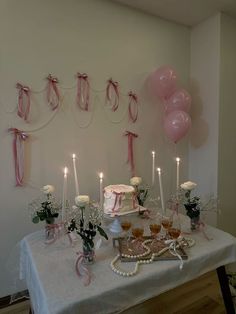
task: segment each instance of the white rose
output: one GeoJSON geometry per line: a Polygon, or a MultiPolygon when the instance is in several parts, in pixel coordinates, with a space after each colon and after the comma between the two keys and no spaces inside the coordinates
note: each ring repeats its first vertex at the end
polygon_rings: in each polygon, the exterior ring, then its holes
{"type": "Polygon", "coordinates": [[[88,195],[79,195],[75,197],[75,204],[78,206],[84,206],[88,204],[90,200],[88,195]]]}
{"type": "Polygon", "coordinates": [[[142,180],[142,178],[140,177],[132,177],[130,180],[130,184],[133,186],[137,186],[141,184],[142,180]]]}
{"type": "Polygon", "coordinates": [[[54,186],[50,185],[44,185],[42,189],[43,193],[48,194],[52,194],[55,190],[54,186]]]}
{"type": "Polygon", "coordinates": [[[194,189],[197,185],[196,183],[190,181],[186,181],[188,182],[185,182],[179,186],[184,190],[188,190],[190,191],[194,189]]]}

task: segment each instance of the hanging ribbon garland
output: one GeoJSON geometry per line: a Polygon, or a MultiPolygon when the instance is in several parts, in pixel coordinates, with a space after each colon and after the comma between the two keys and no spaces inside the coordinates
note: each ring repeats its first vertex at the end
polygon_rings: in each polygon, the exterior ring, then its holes
{"type": "Polygon", "coordinates": [[[88,75],[85,73],[82,74],[78,73],[77,74],[77,95],[76,100],[77,104],[81,110],[86,111],[90,110],[89,109],[90,87],[88,79],[88,75]]]}
{"type": "Polygon", "coordinates": [[[8,131],[12,133],[14,137],[13,138],[13,153],[15,170],[15,174],[16,186],[23,186],[24,172],[24,142],[29,136],[28,134],[15,128],[9,128],[8,131]]]}
{"type": "Polygon", "coordinates": [[[106,102],[110,105],[113,112],[114,112],[118,109],[119,105],[119,86],[118,82],[113,81],[112,78],[110,78],[107,83],[106,92],[106,102]]]}
{"type": "Polygon", "coordinates": [[[18,98],[17,111],[17,115],[21,118],[27,122],[28,122],[28,118],[30,110],[30,90],[28,86],[23,86],[22,84],[18,83],[17,82],[16,87],[18,90],[18,98]]]}
{"type": "Polygon", "coordinates": [[[129,101],[129,107],[128,105],[129,116],[130,122],[131,120],[134,124],[137,120],[138,116],[138,98],[136,94],[131,91],[128,93],[129,101]]]}
{"type": "Polygon", "coordinates": [[[58,79],[50,74],[49,74],[47,78],[47,101],[49,105],[50,103],[51,108],[53,111],[57,109],[59,105],[60,97],[60,95],[57,84],[58,84],[58,79]]]}
{"type": "Polygon", "coordinates": [[[134,158],[133,147],[133,143],[134,139],[138,137],[138,135],[129,131],[126,131],[124,135],[128,137],[128,156],[127,163],[129,163],[130,164],[132,177],[136,176],[135,175],[135,171],[134,158]]]}

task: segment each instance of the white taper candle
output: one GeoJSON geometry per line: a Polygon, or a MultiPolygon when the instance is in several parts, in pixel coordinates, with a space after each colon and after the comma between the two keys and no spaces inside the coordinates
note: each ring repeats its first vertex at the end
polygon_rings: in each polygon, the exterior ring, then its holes
{"type": "Polygon", "coordinates": [[[159,168],[157,168],[159,180],[159,184],[160,194],[161,202],[162,212],[165,213],[164,197],[163,193],[162,178],[161,173],[161,169],[159,168]]]}
{"type": "Polygon", "coordinates": [[[154,185],[155,181],[155,151],[152,151],[152,185],[154,185]]]}
{"type": "Polygon", "coordinates": [[[176,191],[178,191],[179,187],[179,171],[180,163],[180,159],[178,156],[176,159],[176,164],[177,162],[176,167],[176,191]]]}
{"type": "Polygon", "coordinates": [[[74,176],[75,184],[75,191],[77,197],[79,194],[79,186],[77,173],[76,164],[76,158],[77,158],[75,154],[72,155],[73,163],[74,176]]]}
{"type": "Polygon", "coordinates": [[[64,169],[64,173],[63,188],[62,203],[62,221],[64,221],[65,217],[65,211],[67,199],[67,179],[68,169],[66,166],[64,169]]]}
{"type": "Polygon", "coordinates": [[[100,181],[100,208],[103,208],[103,175],[102,171],[99,175],[100,181]]]}

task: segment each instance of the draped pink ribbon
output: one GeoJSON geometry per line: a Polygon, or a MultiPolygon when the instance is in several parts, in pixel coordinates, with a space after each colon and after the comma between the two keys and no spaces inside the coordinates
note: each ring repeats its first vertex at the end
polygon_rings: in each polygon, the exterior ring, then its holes
{"type": "Polygon", "coordinates": [[[28,122],[28,118],[30,110],[30,88],[27,86],[23,86],[22,84],[18,83],[17,82],[16,87],[18,90],[18,99],[17,112],[18,116],[28,122]]]}
{"type": "Polygon", "coordinates": [[[107,83],[106,92],[106,100],[111,106],[112,111],[114,112],[118,109],[119,105],[119,88],[118,90],[119,85],[118,82],[113,81],[111,78],[110,78],[107,83]]]}
{"type": "Polygon", "coordinates": [[[57,109],[59,105],[60,95],[57,84],[58,84],[58,79],[50,74],[49,74],[47,78],[48,81],[47,86],[47,101],[50,105],[52,109],[53,110],[57,109]]]}
{"type": "Polygon", "coordinates": [[[12,133],[14,135],[13,142],[13,154],[14,160],[15,172],[16,186],[23,186],[24,170],[24,146],[23,144],[25,140],[30,136],[23,131],[21,131],[16,128],[9,128],[8,131],[12,133]]]}
{"type": "Polygon", "coordinates": [[[129,104],[128,108],[129,114],[129,118],[134,124],[137,120],[138,116],[138,98],[136,94],[131,91],[128,94],[129,100],[129,104]]]}
{"type": "Polygon", "coordinates": [[[121,205],[122,197],[123,193],[114,192],[113,190],[113,192],[116,196],[115,197],[115,201],[114,205],[112,209],[112,212],[118,211],[119,210],[115,210],[117,203],[119,203],[119,208],[121,205]]]}
{"type": "Polygon", "coordinates": [[[83,277],[83,282],[85,286],[89,285],[91,281],[91,274],[87,267],[82,263],[85,256],[85,254],[81,252],[78,252],[76,253],[78,256],[75,267],[77,275],[80,277],[83,277]],[[82,273],[81,271],[82,269],[82,273]]]}
{"type": "Polygon", "coordinates": [[[84,74],[77,73],[77,97],[76,101],[80,109],[84,111],[88,111],[89,107],[89,97],[90,87],[88,79],[88,75],[86,73],[82,73],[84,74]]]}
{"type": "Polygon", "coordinates": [[[133,140],[138,137],[138,135],[129,131],[126,131],[124,135],[128,137],[128,156],[127,163],[130,163],[131,170],[132,176],[135,176],[135,169],[134,162],[133,145],[133,140]]]}
{"type": "Polygon", "coordinates": [[[60,236],[60,232],[64,229],[64,224],[62,221],[61,223],[53,224],[47,224],[45,227],[45,231],[48,236],[51,232],[52,234],[52,239],[49,239],[44,242],[47,244],[51,244],[55,242],[60,236]]]}

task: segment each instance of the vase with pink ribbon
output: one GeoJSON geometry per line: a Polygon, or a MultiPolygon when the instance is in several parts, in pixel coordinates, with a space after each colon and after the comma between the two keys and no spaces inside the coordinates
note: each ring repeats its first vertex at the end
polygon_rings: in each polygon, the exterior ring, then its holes
{"type": "Polygon", "coordinates": [[[101,226],[101,218],[102,220],[101,210],[98,205],[90,203],[89,196],[85,195],[78,195],[75,199],[75,203],[80,213],[79,219],[72,219],[72,220],[68,228],[69,232],[76,230],[77,234],[81,237],[82,241],[82,253],[79,255],[83,257],[82,262],[84,264],[90,264],[94,263],[95,256],[94,247],[94,239],[98,232],[101,236],[108,240],[108,236],[101,226]]]}

